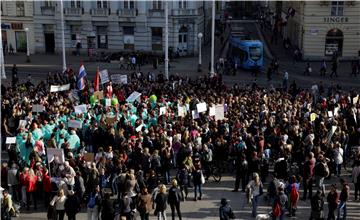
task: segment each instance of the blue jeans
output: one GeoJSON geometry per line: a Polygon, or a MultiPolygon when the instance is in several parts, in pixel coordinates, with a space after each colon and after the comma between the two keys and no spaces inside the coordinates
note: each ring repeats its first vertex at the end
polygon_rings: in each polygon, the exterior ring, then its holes
{"type": "Polygon", "coordinates": [[[166,170],[164,171],[165,177],[166,184],[167,183],[171,182],[171,179],[170,170],[166,170]]]}
{"type": "Polygon", "coordinates": [[[340,203],[338,207],[338,213],[337,220],[343,219],[341,220],[346,220],[346,216],[347,212],[346,203],[345,201],[340,201],[340,203]],[[343,213],[342,218],[340,218],[341,214],[342,211],[343,213]]]}
{"type": "Polygon", "coordinates": [[[336,175],[340,176],[341,172],[341,168],[342,164],[337,164],[335,165],[336,167],[336,175]]]}
{"type": "Polygon", "coordinates": [[[256,217],[257,213],[257,201],[258,203],[257,199],[258,201],[258,196],[255,196],[251,199],[252,203],[252,216],[255,217],[256,217]]]}
{"type": "Polygon", "coordinates": [[[200,195],[199,196],[201,199],[202,195],[202,185],[201,184],[199,185],[194,185],[194,196],[196,200],[197,198],[197,192],[198,190],[200,195]]]}

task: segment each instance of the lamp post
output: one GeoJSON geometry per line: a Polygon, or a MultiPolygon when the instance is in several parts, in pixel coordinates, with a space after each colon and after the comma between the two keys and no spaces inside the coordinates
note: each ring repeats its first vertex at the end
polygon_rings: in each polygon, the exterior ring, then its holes
{"type": "Polygon", "coordinates": [[[214,43],[215,37],[215,0],[213,0],[212,5],[212,25],[211,42],[211,65],[210,76],[213,77],[215,73],[214,70],[214,50],[215,44],[214,46],[215,41],[214,43]]]}
{"type": "Polygon", "coordinates": [[[168,49],[168,1],[166,1],[164,2],[165,12],[165,79],[168,80],[169,78],[169,66],[168,49]]]}
{"type": "Polygon", "coordinates": [[[203,35],[200,31],[200,33],[198,33],[199,45],[199,57],[198,68],[198,72],[202,72],[202,56],[201,52],[202,40],[201,42],[203,35]]]}
{"type": "Polygon", "coordinates": [[[65,45],[64,28],[64,17],[63,12],[64,14],[63,9],[64,11],[63,6],[63,0],[60,0],[60,7],[61,23],[61,29],[62,45],[62,53],[63,67],[63,71],[67,70],[66,69],[66,62],[65,45]]]}
{"type": "Polygon", "coordinates": [[[26,33],[26,37],[27,51],[27,55],[26,62],[30,63],[31,62],[30,57],[29,42],[29,35],[28,31],[29,33],[29,28],[26,28],[24,29],[26,33]]]}
{"type": "MultiPolygon", "coordinates": [[[[0,30],[0,64],[1,68],[0,66],[1,70],[0,68],[1,74],[1,79],[6,79],[6,76],[4,64],[4,60],[3,47],[2,32],[0,30]]],[[[1,15],[1,11],[0,13],[1,15]]]]}

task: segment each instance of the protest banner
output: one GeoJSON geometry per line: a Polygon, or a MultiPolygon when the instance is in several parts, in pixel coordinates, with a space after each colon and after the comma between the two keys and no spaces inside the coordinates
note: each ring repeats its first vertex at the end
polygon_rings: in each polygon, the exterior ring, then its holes
{"type": "Polygon", "coordinates": [[[196,110],[192,110],[192,117],[193,119],[197,119],[201,117],[200,116],[199,114],[196,110]]]}
{"type": "Polygon", "coordinates": [[[165,106],[164,107],[160,107],[159,114],[159,116],[164,115],[166,114],[167,110],[165,106]]]}
{"type": "Polygon", "coordinates": [[[86,113],[87,111],[87,105],[85,104],[81,105],[79,105],[74,107],[76,115],[77,114],[86,113]]]}
{"type": "Polygon", "coordinates": [[[50,92],[56,92],[65,91],[70,89],[70,84],[67,84],[63,85],[51,85],[50,88],[50,92]]]}
{"type": "Polygon", "coordinates": [[[6,144],[15,144],[16,142],[16,137],[6,137],[6,144]]]}
{"type": "Polygon", "coordinates": [[[136,91],[134,91],[126,100],[126,102],[133,102],[141,96],[141,93],[140,93],[136,91]]]}
{"type": "Polygon", "coordinates": [[[106,69],[104,70],[103,70],[99,72],[100,76],[100,79],[102,84],[107,83],[111,80],[109,80],[109,75],[107,69],[106,69]]]}
{"type": "Polygon", "coordinates": [[[88,162],[94,162],[94,157],[95,159],[94,154],[95,153],[84,153],[84,157],[83,155],[85,161],[88,162]]]}
{"type": "Polygon", "coordinates": [[[47,148],[47,155],[48,163],[50,163],[56,158],[58,158],[60,163],[64,163],[65,162],[65,158],[63,149],[53,148],[47,148]]]}
{"type": "Polygon", "coordinates": [[[69,120],[68,125],[68,127],[77,128],[82,128],[82,122],[81,121],[73,120],[69,120]]]}
{"type": "Polygon", "coordinates": [[[184,117],[186,114],[186,108],[187,107],[183,106],[178,105],[178,117],[184,117]]]}
{"type": "Polygon", "coordinates": [[[310,121],[312,122],[316,120],[317,114],[315,113],[311,113],[310,116],[310,121]]]}
{"type": "Polygon", "coordinates": [[[219,104],[215,106],[215,120],[223,120],[225,118],[224,115],[224,106],[223,104],[219,104]]]}
{"type": "Polygon", "coordinates": [[[103,91],[98,91],[94,92],[94,97],[96,100],[100,100],[104,98],[104,96],[103,91]]]}
{"type": "Polygon", "coordinates": [[[216,112],[216,108],[217,107],[213,106],[209,108],[209,116],[215,116],[216,112]]]}
{"type": "Polygon", "coordinates": [[[206,112],[207,108],[206,103],[204,102],[203,103],[199,103],[196,105],[198,114],[199,113],[204,112],[206,112]]]}
{"type": "Polygon", "coordinates": [[[112,82],[115,84],[127,84],[128,80],[127,82],[127,75],[116,74],[112,74],[111,77],[112,82]]]}
{"type": "Polygon", "coordinates": [[[45,109],[46,108],[42,105],[33,105],[32,110],[32,112],[43,112],[45,109]]]}

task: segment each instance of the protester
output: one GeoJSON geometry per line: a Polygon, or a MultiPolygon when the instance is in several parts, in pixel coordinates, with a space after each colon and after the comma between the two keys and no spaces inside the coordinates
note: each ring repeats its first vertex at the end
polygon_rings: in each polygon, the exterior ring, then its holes
{"type": "Polygon", "coordinates": [[[180,220],[182,219],[181,214],[180,203],[182,199],[182,195],[180,190],[178,188],[178,184],[176,179],[173,179],[172,181],[172,185],[169,190],[168,193],[168,202],[170,206],[172,214],[172,220],[175,220],[175,209],[180,220]]]}
{"type": "Polygon", "coordinates": [[[335,184],[332,184],[329,192],[327,197],[328,207],[328,215],[327,220],[335,220],[335,213],[334,213],[338,206],[339,200],[339,194],[337,193],[336,186],[335,184]]]}
{"type": "Polygon", "coordinates": [[[219,210],[219,214],[220,220],[226,220],[235,219],[235,216],[232,209],[228,203],[227,199],[226,198],[222,198],[220,203],[221,203],[219,210]]]}
{"type": "Polygon", "coordinates": [[[151,212],[151,196],[148,192],[147,187],[143,188],[139,199],[138,198],[137,210],[139,211],[141,220],[149,220],[150,210],[151,212]]]}
{"type": "Polygon", "coordinates": [[[342,186],[342,190],[341,190],[339,199],[338,212],[337,219],[346,219],[347,213],[347,202],[349,199],[350,193],[350,189],[348,183],[341,179],[340,181],[342,186]]]}
{"type": "Polygon", "coordinates": [[[62,220],[64,219],[65,211],[65,203],[67,198],[64,194],[64,191],[61,189],[60,189],[57,194],[58,195],[54,196],[50,203],[50,206],[52,206],[54,210],[54,213],[55,219],[62,220]]]}
{"type": "Polygon", "coordinates": [[[167,199],[166,190],[166,186],[164,185],[160,185],[159,188],[159,192],[156,197],[155,200],[156,207],[155,208],[155,212],[154,212],[158,219],[159,220],[166,220],[166,210],[167,206],[166,205],[167,199]]]}
{"type": "Polygon", "coordinates": [[[323,219],[324,217],[323,208],[324,210],[324,200],[322,194],[323,193],[319,190],[318,190],[315,195],[311,198],[311,215],[309,219],[310,220],[315,219],[323,219]]]}
{"type": "Polygon", "coordinates": [[[80,202],[77,196],[78,195],[75,195],[73,190],[71,190],[70,189],[69,194],[66,199],[64,204],[65,212],[68,217],[68,220],[76,220],[76,215],[80,210],[80,202]]]}
{"type": "Polygon", "coordinates": [[[246,188],[247,188],[248,201],[252,206],[252,216],[255,217],[256,217],[257,213],[257,209],[258,197],[262,195],[263,193],[263,185],[258,174],[254,172],[253,177],[253,178],[249,183],[246,188]]]}

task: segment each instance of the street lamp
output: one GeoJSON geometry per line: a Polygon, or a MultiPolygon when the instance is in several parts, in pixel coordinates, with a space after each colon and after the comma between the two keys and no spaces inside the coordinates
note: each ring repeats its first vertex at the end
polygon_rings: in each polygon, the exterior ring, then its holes
{"type": "Polygon", "coordinates": [[[202,72],[202,66],[201,68],[202,64],[201,52],[201,48],[202,44],[201,40],[203,36],[204,35],[200,32],[199,34],[198,32],[199,46],[199,57],[198,68],[198,72],[202,72]]]}
{"type": "Polygon", "coordinates": [[[26,62],[28,62],[28,63],[32,61],[30,61],[30,57],[29,42],[29,36],[28,31],[29,33],[29,28],[26,28],[24,29],[26,33],[26,37],[27,51],[27,57],[26,62]]]}
{"type": "Polygon", "coordinates": [[[214,50],[215,44],[214,40],[215,36],[215,0],[213,0],[212,3],[212,21],[211,38],[211,63],[210,76],[213,77],[215,73],[214,68],[214,50]]]}
{"type": "Polygon", "coordinates": [[[61,0],[60,3],[60,9],[61,25],[61,31],[62,47],[62,55],[63,67],[63,71],[67,70],[66,69],[66,62],[65,45],[64,28],[64,14],[63,16],[64,11],[63,4],[63,0],[61,0]]]}
{"type": "Polygon", "coordinates": [[[166,1],[164,2],[165,12],[165,79],[168,80],[169,78],[169,65],[168,48],[169,48],[168,41],[169,34],[168,31],[168,2],[166,1]]]}

